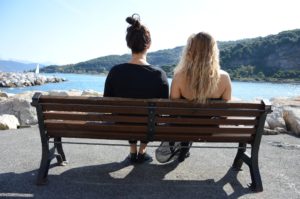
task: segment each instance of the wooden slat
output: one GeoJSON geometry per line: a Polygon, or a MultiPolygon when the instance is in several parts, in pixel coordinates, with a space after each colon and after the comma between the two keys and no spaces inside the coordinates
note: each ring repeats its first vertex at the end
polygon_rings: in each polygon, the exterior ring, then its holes
{"type": "Polygon", "coordinates": [[[160,107],[156,109],[156,113],[163,115],[174,115],[179,116],[177,115],[186,116],[221,116],[219,117],[226,116],[233,116],[252,117],[256,117],[262,114],[265,111],[259,110],[247,110],[227,109],[229,110],[223,109],[207,109],[187,108],[162,108],[160,107]]]}
{"type": "Polygon", "coordinates": [[[83,112],[87,112],[106,113],[114,113],[133,114],[148,114],[148,108],[146,107],[140,107],[120,106],[114,106],[94,105],[78,105],[60,104],[42,104],[43,111],[64,111],[83,112]]]}
{"type": "Polygon", "coordinates": [[[176,134],[199,134],[197,135],[206,134],[230,134],[228,133],[235,134],[255,134],[256,132],[254,127],[231,127],[221,128],[217,126],[205,127],[198,126],[198,127],[194,126],[196,127],[181,126],[178,125],[174,126],[157,126],[155,129],[155,134],[170,134],[168,135],[176,134]]]}
{"type": "Polygon", "coordinates": [[[181,124],[208,125],[216,125],[220,124],[227,125],[257,125],[258,121],[253,119],[228,119],[220,118],[212,119],[194,118],[179,117],[175,118],[167,117],[158,117],[157,119],[156,117],[156,122],[160,123],[181,124]]]}
{"type": "Polygon", "coordinates": [[[156,101],[156,106],[159,107],[165,107],[174,108],[172,107],[179,108],[177,107],[186,108],[211,108],[230,109],[256,109],[260,110],[264,109],[264,106],[260,103],[254,103],[232,102],[216,101],[210,102],[206,104],[201,104],[185,100],[173,100],[167,101],[160,100],[162,101],[156,101]]]}
{"type": "MultiPolygon", "coordinates": [[[[172,137],[172,141],[184,141],[203,142],[221,142],[246,143],[253,141],[253,137],[247,136],[240,136],[242,135],[235,136],[231,135],[225,136],[227,135],[217,136],[196,136],[187,135],[189,136],[181,135],[182,136],[177,135],[179,136],[174,136],[172,137]]],[[[169,137],[166,135],[157,135],[156,137],[155,135],[155,140],[160,141],[170,141],[170,137],[169,137]]]]}
{"type": "Polygon", "coordinates": [[[102,114],[92,113],[72,112],[44,112],[44,119],[47,120],[51,119],[62,120],[67,120],[86,121],[99,121],[116,122],[120,122],[139,123],[147,123],[148,121],[148,117],[147,115],[139,116],[134,115],[132,116],[128,115],[124,116],[111,114],[102,114]]]}
{"type": "Polygon", "coordinates": [[[94,97],[74,96],[41,96],[39,100],[39,103],[48,103],[63,104],[67,104],[88,105],[126,105],[143,106],[147,106],[148,104],[148,100],[144,99],[139,99],[121,98],[101,97],[94,97]]]}
{"type": "Polygon", "coordinates": [[[48,136],[53,137],[60,137],[79,138],[90,138],[95,139],[93,138],[104,139],[124,140],[146,140],[145,134],[143,133],[138,134],[136,133],[121,132],[117,133],[113,132],[105,132],[89,131],[79,130],[81,131],[65,130],[51,130],[47,131],[48,136]]]}
{"type": "Polygon", "coordinates": [[[123,98],[101,97],[95,97],[73,96],[52,96],[42,95],[39,99],[40,103],[75,104],[96,105],[102,104],[103,105],[128,105],[143,106],[147,106],[149,102],[156,103],[156,106],[161,107],[197,107],[202,108],[200,107],[213,108],[234,108],[257,109],[262,109],[264,108],[263,104],[259,103],[239,102],[233,102],[235,101],[225,103],[222,101],[213,101],[206,104],[201,104],[185,100],[180,99],[176,100],[162,99],[137,99],[123,98]]]}
{"type": "Polygon", "coordinates": [[[97,123],[96,122],[76,121],[61,121],[45,120],[45,126],[47,130],[58,130],[56,129],[63,130],[72,130],[77,131],[81,130],[88,131],[97,131],[102,132],[100,131],[117,132],[126,132],[128,131],[133,133],[136,132],[140,132],[144,133],[147,132],[147,126],[145,125],[129,125],[123,124],[125,125],[117,124],[97,123]]]}

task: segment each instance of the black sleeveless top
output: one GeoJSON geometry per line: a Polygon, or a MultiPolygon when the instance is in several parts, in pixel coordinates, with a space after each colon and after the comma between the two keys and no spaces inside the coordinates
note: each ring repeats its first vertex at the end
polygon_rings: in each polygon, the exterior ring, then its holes
{"type": "Polygon", "coordinates": [[[110,71],[108,75],[105,83],[104,94],[105,97],[116,97],[139,98],[146,98],[144,99],[153,98],[169,98],[169,86],[166,74],[162,69],[149,65],[139,65],[135,64],[125,63],[126,64],[115,65],[110,71]]]}

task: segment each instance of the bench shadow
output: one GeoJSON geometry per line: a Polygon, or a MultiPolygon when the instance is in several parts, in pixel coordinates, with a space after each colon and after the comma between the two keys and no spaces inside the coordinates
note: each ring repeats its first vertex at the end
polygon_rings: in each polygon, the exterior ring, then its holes
{"type": "MultiPolygon", "coordinates": [[[[39,198],[108,198],[173,198],[237,198],[244,195],[254,193],[250,189],[241,185],[237,178],[237,172],[231,169],[217,182],[213,179],[195,180],[184,180],[180,173],[177,175],[167,176],[179,165],[175,161],[168,164],[153,164],[131,165],[126,161],[98,165],[88,166],[68,169],[57,175],[51,174],[51,169],[48,177],[49,183],[43,186],[35,186],[37,170],[18,174],[14,173],[8,173],[0,174],[0,198],[4,196],[9,196],[9,198],[31,198],[29,197],[39,198]],[[229,193],[224,186],[231,186],[229,193]]],[[[52,167],[56,166],[53,163],[52,167]]]]}

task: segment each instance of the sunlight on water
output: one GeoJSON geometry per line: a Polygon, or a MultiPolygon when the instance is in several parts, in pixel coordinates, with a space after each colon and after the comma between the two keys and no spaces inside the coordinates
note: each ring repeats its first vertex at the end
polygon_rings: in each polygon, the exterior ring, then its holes
{"type": "MultiPolygon", "coordinates": [[[[69,81],[58,83],[51,83],[38,86],[18,88],[1,88],[4,92],[13,93],[21,93],[27,91],[38,91],[61,90],[69,90],[73,89],[78,90],[94,90],[99,92],[103,92],[106,76],[94,75],[70,74],[56,74],[43,74],[46,76],[53,76],[65,78],[69,81]]],[[[233,82],[233,97],[245,100],[250,100],[258,98],[270,99],[273,97],[283,97],[300,96],[300,84],[273,83],[264,83],[242,82],[233,82]]],[[[172,79],[169,79],[169,83],[171,83],[172,79]]]]}

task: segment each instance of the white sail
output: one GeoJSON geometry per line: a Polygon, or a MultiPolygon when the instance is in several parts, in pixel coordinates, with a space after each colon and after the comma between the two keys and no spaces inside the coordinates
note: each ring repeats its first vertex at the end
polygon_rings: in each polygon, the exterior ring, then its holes
{"type": "Polygon", "coordinates": [[[39,64],[37,64],[35,72],[35,74],[39,74],[39,64]]]}

